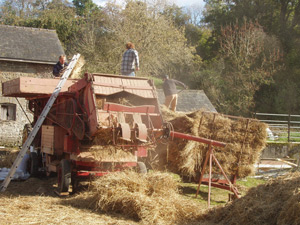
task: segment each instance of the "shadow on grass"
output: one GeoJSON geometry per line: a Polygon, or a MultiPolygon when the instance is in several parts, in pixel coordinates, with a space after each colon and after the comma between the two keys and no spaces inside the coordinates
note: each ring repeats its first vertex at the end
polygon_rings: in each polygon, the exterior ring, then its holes
{"type": "MultiPolygon", "coordinates": [[[[180,186],[179,189],[182,194],[190,198],[192,198],[196,199],[196,195],[197,189],[198,186],[180,186]]],[[[200,188],[197,198],[198,201],[207,202],[208,200],[208,191],[203,191],[203,189],[201,191],[201,187],[204,188],[201,185],[200,188]]],[[[224,204],[228,201],[222,200],[217,200],[211,199],[211,204],[224,204]]],[[[228,192],[220,193],[218,192],[214,194],[212,189],[212,195],[219,195],[223,196],[228,194],[228,192]]]]}

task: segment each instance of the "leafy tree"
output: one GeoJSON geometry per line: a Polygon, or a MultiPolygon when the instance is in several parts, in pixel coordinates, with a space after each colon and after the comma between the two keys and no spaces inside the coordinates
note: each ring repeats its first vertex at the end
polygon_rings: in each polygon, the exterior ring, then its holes
{"type": "Polygon", "coordinates": [[[73,3],[76,9],[76,11],[77,15],[81,16],[85,16],[89,15],[92,11],[97,9],[98,8],[96,4],[91,0],[73,0],[73,3]]]}
{"type": "Polygon", "coordinates": [[[173,5],[166,6],[163,11],[162,14],[163,15],[170,19],[172,22],[173,20],[174,25],[178,27],[183,27],[187,24],[190,19],[190,16],[186,13],[184,12],[182,8],[177,6],[178,5],[173,4],[173,5]]]}
{"type": "Polygon", "coordinates": [[[78,32],[79,26],[78,26],[81,22],[81,18],[76,17],[75,9],[68,1],[62,0],[52,0],[54,1],[42,0],[37,1],[29,0],[6,0],[1,7],[1,11],[3,16],[1,18],[1,23],[6,25],[10,25],[32,27],[50,29],[55,29],[57,33],[59,38],[62,42],[64,46],[68,46],[67,45],[73,37],[74,33],[78,32]]]}
{"type": "Polygon", "coordinates": [[[51,29],[55,29],[61,42],[66,46],[73,37],[74,33],[75,33],[79,30],[79,26],[78,25],[80,24],[81,18],[76,18],[75,9],[72,7],[66,5],[61,2],[56,2],[52,1],[54,2],[49,3],[47,9],[41,12],[41,14],[39,18],[31,22],[36,24],[34,25],[41,28],[51,29]]]}
{"type": "MultiPolygon", "coordinates": [[[[256,91],[254,100],[256,106],[256,110],[267,110],[270,112],[298,112],[300,108],[298,99],[300,98],[298,90],[300,86],[300,82],[297,78],[300,74],[298,59],[300,58],[300,40],[299,36],[300,30],[300,0],[284,0],[280,1],[262,0],[253,0],[249,1],[235,0],[229,0],[225,1],[217,0],[206,0],[206,10],[204,16],[204,21],[212,30],[212,37],[215,41],[209,42],[204,46],[209,46],[211,57],[206,59],[212,59],[215,57],[222,57],[218,51],[221,47],[222,27],[238,22],[240,26],[245,18],[249,21],[255,21],[260,24],[264,32],[270,36],[274,36],[278,40],[282,50],[281,70],[273,74],[273,82],[263,85],[256,91]]],[[[237,98],[236,101],[242,101],[237,98]]]]}
{"type": "Polygon", "coordinates": [[[268,85],[273,82],[273,76],[281,67],[277,64],[281,57],[278,42],[274,37],[267,35],[259,24],[255,24],[244,20],[244,23],[241,27],[238,22],[233,25],[229,25],[221,29],[219,58],[205,63],[203,68],[199,72],[194,74],[195,83],[200,88],[204,89],[218,110],[226,114],[248,115],[255,106],[254,96],[262,85],[268,85]]]}
{"type": "Polygon", "coordinates": [[[112,73],[120,73],[120,68],[122,55],[125,50],[125,43],[129,41],[134,43],[139,53],[140,58],[141,70],[137,73],[146,76],[151,75],[158,76],[164,74],[168,74],[172,77],[176,77],[183,80],[187,75],[193,63],[194,57],[192,53],[193,49],[187,46],[183,30],[176,28],[171,20],[167,18],[152,7],[147,7],[147,3],[136,1],[128,1],[125,8],[113,3],[108,4],[104,9],[105,15],[102,29],[98,29],[96,33],[93,29],[88,29],[89,31],[82,34],[81,40],[93,40],[94,50],[86,44],[81,44],[80,51],[86,51],[88,48],[90,53],[94,58],[90,58],[91,63],[88,69],[92,71],[112,73]]]}

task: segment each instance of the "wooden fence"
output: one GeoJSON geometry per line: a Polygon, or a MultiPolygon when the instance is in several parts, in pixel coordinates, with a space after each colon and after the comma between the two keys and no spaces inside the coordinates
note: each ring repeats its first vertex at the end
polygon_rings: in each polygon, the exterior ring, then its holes
{"type": "Polygon", "coordinates": [[[269,140],[279,141],[294,142],[300,142],[300,115],[284,114],[259,113],[253,113],[253,117],[263,122],[268,124],[274,138],[270,137],[270,134],[269,136],[269,140]]]}

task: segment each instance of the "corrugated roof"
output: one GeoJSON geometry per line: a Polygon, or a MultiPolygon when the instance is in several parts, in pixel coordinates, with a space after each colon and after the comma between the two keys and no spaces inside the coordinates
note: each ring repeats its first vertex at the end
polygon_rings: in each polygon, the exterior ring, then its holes
{"type": "Polygon", "coordinates": [[[155,98],[155,96],[153,92],[153,87],[149,84],[148,79],[136,78],[129,77],[123,76],[119,76],[94,74],[95,81],[94,81],[93,85],[95,93],[95,94],[108,95],[114,94],[119,92],[123,92],[123,91],[146,98],[155,98]]]}
{"type": "Polygon", "coordinates": [[[35,62],[49,64],[55,64],[58,60],[59,55],[64,54],[64,51],[59,40],[55,30],[52,30],[33,28],[12,26],[0,25],[0,60],[18,61],[35,62]]]}

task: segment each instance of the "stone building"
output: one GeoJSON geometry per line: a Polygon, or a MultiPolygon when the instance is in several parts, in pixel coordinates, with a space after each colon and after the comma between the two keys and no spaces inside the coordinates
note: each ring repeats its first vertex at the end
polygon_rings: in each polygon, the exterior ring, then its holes
{"type": "MultiPolygon", "coordinates": [[[[0,25],[0,83],[23,76],[32,77],[52,77],[52,70],[58,59],[59,55],[64,54],[64,52],[55,30],[40,29],[34,28],[10,26],[0,25]]],[[[2,88],[0,88],[0,145],[10,146],[11,145],[17,145],[21,143],[23,129],[25,124],[30,122],[27,119],[32,120],[32,116],[27,107],[27,100],[20,98],[2,97],[2,88]]]]}

